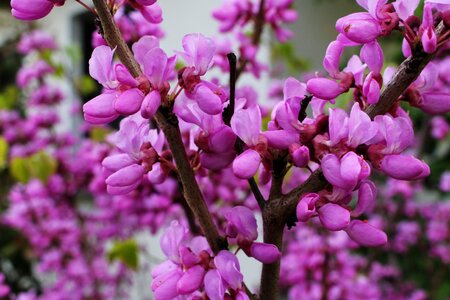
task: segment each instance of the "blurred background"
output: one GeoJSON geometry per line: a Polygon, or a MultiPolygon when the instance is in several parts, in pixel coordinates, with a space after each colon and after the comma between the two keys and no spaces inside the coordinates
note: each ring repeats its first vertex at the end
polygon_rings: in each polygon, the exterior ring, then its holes
{"type": "MultiPolygon", "coordinates": [[[[16,107],[16,101],[21,91],[16,86],[16,74],[24,62],[22,57],[16,49],[22,33],[39,28],[44,29],[54,37],[61,50],[53,59],[64,66],[64,76],[54,80],[64,94],[64,101],[54,107],[61,120],[54,129],[61,132],[70,131],[76,134],[82,134],[83,121],[80,114],[73,114],[74,108],[89,100],[99,92],[100,88],[88,75],[88,61],[92,52],[92,33],[96,28],[93,16],[74,1],[69,1],[61,8],[56,9],[47,17],[40,21],[26,23],[15,20],[11,15],[8,1],[1,1],[0,6],[0,110],[7,110],[16,107]]],[[[245,75],[241,84],[252,84],[258,92],[260,99],[264,102],[273,79],[291,76],[299,78],[310,72],[322,71],[322,59],[329,42],[335,39],[336,35],[334,24],[339,17],[360,10],[353,0],[297,0],[295,6],[299,13],[298,21],[289,27],[295,32],[295,37],[290,43],[280,44],[266,31],[260,57],[262,61],[270,61],[270,72],[264,73],[261,78],[256,79],[250,75],[245,75]]],[[[218,25],[211,15],[211,11],[220,6],[221,0],[171,0],[158,2],[162,8],[164,20],[161,26],[166,35],[162,40],[161,47],[168,53],[181,49],[181,39],[186,33],[199,32],[211,37],[218,36],[218,25]]],[[[33,289],[40,292],[43,283],[50,280],[48,273],[42,273],[34,268],[34,256],[30,249],[27,238],[19,231],[0,223],[0,272],[5,274],[8,285],[16,292],[33,289]]],[[[418,249],[414,248],[400,264],[422,289],[437,291],[430,299],[450,299],[450,259],[428,261],[426,266],[414,264],[414,260],[419,260],[429,250],[420,250],[421,245],[418,249]],[[424,278],[433,273],[433,282],[424,278]]],[[[132,277],[132,300],[151,299],[149,269],[164,258],[159,246],[160,233],[153,237],[146,232],[135,232],[134,236],[141,250],[142,258],[132,277]]],[[[424,135],[422,150],[424,156],[437,157],[432,161],[433,175],[424,185],[431,190],[438,190],[439,181],[444,171],[449,169],[449,139],[438,145],[435,139],[431,138],[429,120],[418,112],[412,110],[411,114],[424,135]]],[[[10,167],[2,164],[0,183],[0,214],[8,209],[8,194],[17,177],[11,176],[10,167]]],[[[245,280],[250,287],[258,284],[261,264],[244,256],[240,257],[245,280]]],[[[392,41],[386,40],[383,45],[387,57],[393,60],[387,63],[395,64],[401,62],[400,38],[393,36],[392,41]]],[[[447,193],[426,191],[419,195],[428,199],[449,198],[447,193]]],[[[386,261],[392,259],[386,253],[365,253],[386,261]]],[[[112,242],[109,249],[118,249],[112,242]]],[[[447,211],[442,218],[447,221],[447,211]]],[[[447,232],[446,240],[450,239],[450,233],[447,232]]],[[[50,168],[44,164],[43,169],[50,168]]],[[[348,57],[353,53],[345,53],[348,57]]]]}

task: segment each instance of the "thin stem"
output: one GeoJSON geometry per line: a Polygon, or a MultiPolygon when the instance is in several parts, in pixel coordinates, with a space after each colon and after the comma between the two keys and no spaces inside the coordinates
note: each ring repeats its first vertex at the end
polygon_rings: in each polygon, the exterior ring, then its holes
{"type": "MultiPolygon", "coordinates": [[[[196,181],[194,172],[189,162],[181,136],[177,118],[171,111],[164,107],[160,107],[155,115],[155,119],[159,127],[164,133],[172,153],[183,188],[183,195],[196,218],[210,246],[214,253],[218,253],[221,249],[225,249],[227,246],[226,240],[220,236],[214,223],[212,217],[204,200],[198,185],[196,181]]],[[[93,0],[95,6],[101,23],[103,36],[111,48],[116,48],[116,52],[119,58],[134,77],[140,76],[142,72],[130,49],[125,42],[121,34],[105,1],[103,0],[93,0]]]]}
{"type": "Polygon", "coordinates": [[[91,12],[95,15],[97,16],[97,12],[92,8],[83,2],[84,1],[78,0],[74,0],[77,2],[85,8],[91,12]]]}
{"type": "MultiPolygon", "coordinates": [[[[255,19],[253,30],[252,39],[252,44],[257,47],[260,43],[262,34],[264,29],[265,19],[265,0],[261,0],[259,5],[258,12],[255,19]]],[[[236,79],[236,81],[245,70],[247,63],[248,65],[248,61],[249,60],[240,58],[239,62],[239,66],[237,70],[236,79]]]]}
{"type": "Polygon", "coordinates": [[[230,80],[229,78],[230,92],[229,100],[230,102],[228,108],[227,106],[228,111],[228,115],[226,119],[225,121],[224,119],[225,124],[230,125],[230,121],[233,114],[234,114],[235,108],[235,95],[236,91],[237,69],[237,59],[235,54],[230,52],[227,56],[229,62],[230,70],[230,80]]]}
{"type": "MultiPolygon", "coordinates": [[[[235,95],[236,91],[237,71],[237,61],[235,53],[229,53],[227,56],[230,66],[230,80],[229,84],[230,88],[229,105],[224,111],[223,116],[223,120],[226,125],[230,126],[230,122],[235,110],[235,95]]],[[[263,209],[266,202],[254,178],[247,179],[252,192],[261,210],[263,209]]],[[[235,145],[235,149],[238,154],[242,153],[244,148],[244,143],[238,138],[235,145]]]]}
{"type": "Polygon", "coordinates": [[[307,95],[302,101],[301,99],[301,105],[300,110],[298,116],[298,120],[302,123],[307,116],[306,110],[313,97],[311,95],[307,95]]]}

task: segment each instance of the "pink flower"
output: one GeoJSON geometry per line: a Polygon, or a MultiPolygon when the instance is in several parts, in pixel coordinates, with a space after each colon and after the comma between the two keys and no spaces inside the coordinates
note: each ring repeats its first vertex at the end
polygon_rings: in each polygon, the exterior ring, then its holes
{"type": "Polygon", "coordinates": [[[250,252],[250,256],[265,264],[270,264],[275,262],[280,259],[281,255],[281,253],[277,247],[275,245],[271,244],[261,243],[256,243],[256,242],[251,245],[250,252]]]}
{"type": "Polygon", "coordinates": [[[244,206],[235,206],[225,213],[224,215],[227,221],[226,228],[226,232],[227,236],[240,240],[253,241],[258,237],[256,219],[253,212],[248,208],[244,206]]]}
{"type": "Polygon", "coordinates": [[[376,247],[381,246],[387,243],[387,235],[382,231],[376,228],[365,222],[358,220],[352,220],[350,224],[346,230],[346,232],[349,236],[354,241],[362,246],[371,247],[376,247]]]}
{"type": "Polygon", "coordinates": [[[336,98],[341,94],[347,91],[347,89],[334,80],[329,79],[325,78],[312,78],[307,83],[307,91],[317,97],[321,99],[328,100],[332,100],[336,98]]]}
{"type": "Polygon", "coordinates": [[[401,180],[417,180],[422,179],[430,175],[430,169],[428,165],[424,162],[410,155],[386,155],[381,162],[381,169],[384,173],[393,178],[401,180]]]}
{"type": "Polygon", "coordinates": [[[318,210],[319,219],[324,227],[332,231],[337,231],[345,229],[349,225],[350,221],[350,212],[346,209],[339,205],[332,203],[327,203],[318,210]]]}
{"type": "Polygon", "coordinates": [[[298,167],[302,168],[307,166],[309,162],[310,158],[310,155],[308,147],[299,145],[300,144],[294,143],[289,146],[289,152],[292,159],[293,164],[298,167]]]}
{"type": "Polygon", "coordinates": [[[184,36],[183,41],[183,46],[184,52],[180,52],[180,54],[186,62],[188,67],[192,67],[196,71],[192,74],[200,76],[204,75],[207,71],[212,65],[213,61],[213,57],[215,52],[215,47],[214,43],[212,39],[206,37],[199,33],[189,34],[184,36]]]}
{"type": "Polygon", "coordinates": [[[307,221],[313,216],[316,214],[316,210],[315,205],[317,201],[318,201],[320,197],[318,194],[313,193],[309,193],[304,196],[301,199],[297,206],[296,210],[296,214],[298,221],[302,222],[306,222],[307,221]]]}
{"type": "Polygon", "coordinates": [[[368,177],[370,173],[370,168],[366,161],[353,152],[348,152],[339,160],[337,156],[333,154],[328,154],[322,159],[321,164],[325,178],[334,186],[347,191],[352,191],[358,184],[362,180],[368,177]]]}
{"type": "Polygon", "coordinates": [[[11,0],[12,15],[18,19],[23,20],[36,20],[44,17],[48,15],[54,6],[59,6],[64,4],[65,0],[35,0],[31,1],[23,0],[11,0]]]}

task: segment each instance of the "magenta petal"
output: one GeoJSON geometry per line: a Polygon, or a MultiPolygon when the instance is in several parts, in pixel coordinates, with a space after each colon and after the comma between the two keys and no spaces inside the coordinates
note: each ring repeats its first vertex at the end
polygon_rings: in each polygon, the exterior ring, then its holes
{"type": "Polygon", "coordinates": [[[243,276],[240,271],[239,262],[235,255],[228,251],[222,249],[214,259],[214,263],[218,270],[222,279],[233,289],[237,289],[241,287],[243,276]]]}
{"type": "Polygon", "coordinates": [[[206,272],[204,268],[199,265],[197,265],[190,268],[189,268],[179,280],[177,284],[177,290],[180,295],[189,294],[195,291],[200,288],[203,283],[204,276],[206,272]]]}
{"type": "Polygon", "coordinates": [[[450,93],[446,92],[427,92],[422,94],[422,98],[418,104],[413,104],[425,112],[431,114],[444,114],[450,111],[450,93]]]}
{"type": "Polygon", "coordinates": [[[383,159],[381,163],[381,169],[385,174],[396,179],[403,180],[412,180],[421,179],[429,175],[429,168],[427,164],[420,160],[410,155],[386,155],[383,159]]]}
{"type": "Polygon", "coordinates": [[[225,213],[225,217],[227,221],[226,228],[226,233],[228,237],[234,238],[239,237],[244,239],[250,241],[256,240],[257,236],[258,236],[256,219],[252,210],[244,206],[235,206],[225,213]]]}
{"type": "Polygon", "coordinates": [[[361,49],[360,55],[363,62],[366,63],[371,71],[376,74],[380,74],[383,64],[384,58],[383,51],[381,47],[377,41],[376,40],[372,42],[367,44],[364,44],[362,48],[361,49]]]}
{"type": "Polygon", "coordinates": [[[31,1],[17,0],[11,0],[12,14],[15,18],[22,20],[34,20],[42,18],[49,14],[53,7],[54,6],[52,2],[47,0],[35,0],[31,1]]]}
{"type": "Polygon", "coordinates": [[[233,150],[236,139],[236,136],[230,127],[226,126],[221,126],[221,127],[211,134],[209,141],[209,146],[211,150],[211,151],[218,152],[228,152],[233,150]]]}
{"type": "Polygon", "coordinates": [[[208,169],[213,170],[219,170],[223,169],[231,164],[236,156],[236,152],[234,150],[230,151],[221,153],[211,153],[203,152],[200,154],[200,158],[202,166],[208,169]]]}
{"type": "Polygon", "coordinates": [[[303,83],[292,77],[288,77],[290,78],[287,78],[284,84],[283,90],[284,100],[287,100],[295,97],[298,98],[304,98],[306,94],[306,85],[303,83]]]}
{"type": "Polygon", "coordinates": [[[331,145],[333,146],[339,143],[344,138],[348,137],[349,131],[349,119],[347,114],[344,110],[337,108],[331,109],[330,107],[329,112],[329,133],[331,145]]]}
{"type": "Polygon", "coordinates": [[[154,293],[155,300],[171,300],[178,296],[177,283],[180,279],[183,273],[180,269],[176,269],[176,270],[153,279],[152,285],[152,289],[154,293]]]}
{"type": "Polygon", "coordinates": [[[186,237],[187,231],[185,227],[176,221],[172,221],[169,228],[168,227],[160,240],[161,249],[166,256],[171,260],[175,262],[180,262],[180,256],[179,249],[186,237]]]}
{"type": "Polygon", "coordinates": [[[250,146],[253,146],[257,144],[259,140],[259,136],[262,122],[260,109],[258,105],[254,105],[244,109],[240,109],[236,110],[231,120],[231,127],[234,132],[244,141],[244,143],[250,146]],[[249,120],[253,120],[250,123],[249,120]]]}
{"type": "Polygon", "coordinates": [[[274,263],[278,260],[279,260],[281,256],[281,252],[279,250],[274,244],[258,243],[256,242],[251,245],[250,252],[251,256],[258,260],[259,261],[265,264],[270,264],[274,263]]]}
{"type": "Polygon", "coordinates": [[[336,25],[336,30],[352,41],[357,43],[364,44],[369,43],[373,41],[382,34],[382,30],[377,20],[376,20],[368,13],[353,13],[337,20],[336,25]]]}
{"type": "MultiPolygon", "coordinates": [[[[83,105],[83,110],[85,117],[85,119],[89,122],[97,120],[114,120],[118,115],[114,108],[114,104],[116,100],[117,96],[115,93],[105,93],[98,96],[92,99],[83,105]]],[[[91,122],[97,124],[104,124],[108,122],[103,123],[95,122],[91,122]]]]}
{"type": "Polygon", "coordinates": [[[303,222],[305,222],[309,220],[316,212],[315,204],[320,197],[318,194],[313,193],[309,193],[304,196],[301,199],[296,208],[296,214],[298,221],[303,222]]]}
{"type": "Polygon", "coordinates": [[[114,172],[120,169],[130,165],[136,163],[128,154],[124,153],[120,154],[117,154],[106,157],[102,162],[102,166],[108,170],[114,172]]]}
{"type": "Polygon", "coordinates": [[[206,72],[211,66],[213,62],[213,58],[215,51],[215,46],[214,42],[210,39],[199,33],[194,33],[185,35],[182,42],[184,51],[186,51],[182,54],[189,66],[194,66],[196,71],[197,75],[201,76],[205,74],[206,72]]]}
{"type": "Polygon", "coordinates": [[[346,231],[350,238],[360,245],[370,247],[374,247],[381,246],[387,243],[387,235],[382,231],[376,228],[365,222],[358,220],[353,220],[348,227],[346,231]]]}
{"type": "Polygon", "coordinates": [[[118,81],[123,84],[127,85],[131,87],[137,87],[139,83],[130,73],[126,67],[122,64],[117,64],[115,67],[115,73],[118,81]]]}
{"type": "Polygon", "coordinates": [[[133,44],[132,49],[135,57],[138,62],[142,65],[144,65],[145,57],[146,54],[151,50],[155,48],[159,47],[159,40],[157,37],[153,36],[142,36],[137,42],[133,44]]]}
{"type": "Polygon", "coordinates": [[[153,117],[159,107],[161,103],[161,96],[159,92],[160,91],[154,90],[153,91],[146,95],[142,102],[141,109],[141,116],[144,118],[149,119],[153,117]]]}
{"type": "Polygon", "coordinates": [[[302,146],[296,143],[292,143],[289,147],[289,153],[291,157],[293,164],[298,167],[303,168],[307,166],[310,160],[310,155],[308,147],[304,146],[302,146]]]}
{"type": "Polygon", "coordinates": [[[139,10],[144,18],[149,22],[154,24],[158,24],[162,22],[163,18],[162,17],[162,10],[160,6],[156,4],[152,4],[154,5],[141,7],[139,10]]]}
{"type": "Polygon", "coordinates": [[[361,184],[359,189],[358,192],[358,201],[356,206],[354,210],[352,211],[351,216],[353,217],[357,217],[366,212],[372,207],[375,201],[375,199],[377,195],[377,189],[374,183],[370,181],[366,181],[361,184]]]}
{"type": "Polygon", "coordinates": [[[331,75],[329,76],[335,77],[339,72],[339,66],[340,58],[342,54],[344,49],[344,45],[340,42],[336,40],[330,43],[326,51],[326,53],[323,61],[323,65],[325,69],[331,75]]]}
{"type": "Polygon", "coordinates": [[[268,142],[268,146],[278,149],[286,149],[292,144],[299,141],[299,136],[298,132],[287,130],[270,130],[268,131],[262,132],[262,135],[266,137],[268,142]]]}
{"type": "Polygon", "coordinates": [[[144,95],[138,88],[133,88],[127,90],[121,94],[119,96],[116,100],[114,106],[115,110],[119,113],[126,116],[136,113],[140,109],[144,95]]]}
{"type": "Polygon", "coordinates": [[[321,162],[321,166],[323,171],[323,173],[328,182],[337,187],[342,187],[346,186],[346,184],[342,178],[341,176],[340,169],[340,161],[335,154],[328,154],[323,157],[323,158],[321,162]]]}
{"type": "Polygon", "coordinates": [[[328,229],[332,231],[336,231],[345,229],[349,225],[350,221],[350,212],[346,209],[337,204],[331,203],[327,203],[318,210],[320,220],[323,226],[328,229]]]}
{"type": "Polygon", "coordinates": [[[260,154],[256,150],[248,149],[238,156],[234,161],[232,166],[234,174],[238,177],[243,179],[247,179],[253,177],[256,173],[261,162],[260,154]]]}
{"type": "Polygon", "coordinates": [[[332,100],[339,96],[344,91],[339,84],[339,83],[334,80],[329,79],[325,78],[314,78],[307,81],[307,91],[312,94],[318,98],[326,100],[332,100]]]}
{"type": "Polygon", "coordinates": [[[225,292],[225,288],[221,278],[220,274],[217,270],[213,269],[209,271],[208,271],[204,279],[204,281],[205,291],[210,300],[223,300],[224,298],[225,292]]]}
{"type": "Polygon", "coordinates": [[[95,79],[102,85],[109,88],[116,88],[113,82],[114,80],[113,67],[112,69],[113,57],[114,53],[109,46],[103,45],[105,46],[100,46],[95,48],[89,61],[89,74],[95,79]]]}
{"type": "Polygon", "coordinates": [[[362,171],[361,159],[358,155],[353,152],[349,152],[341,158],[340,174],[346,185],[340,187],[350,190],[356,187],[362,171]]]}
{"type": "Polygon", "coordinates": [[[132,185],[142,180],[142,176],[146,173],[144,169],[141,165],[136,164],[132,164],[119,170],[108,177],[105,181],[107,185],[123,187],[132,185]]]}
{"type": "Polygon", "coordinates": [[[200,85],[195,91],[193,97],[197,102],[200,108],[206,113],[211,115],[215,115],[221,113],[223,108],[223,104],[222,103],[221,98],[205,85],[200,85]]]}
{"type": "Polygon", "coordinates": [[[200,257],[193,253],[191,249],[188,247],[184,246],[180,246],[179,248],[179,252],[181,260],[181,262],[185,268],[190,268],[199,263],[200,261],[200,257]]]}

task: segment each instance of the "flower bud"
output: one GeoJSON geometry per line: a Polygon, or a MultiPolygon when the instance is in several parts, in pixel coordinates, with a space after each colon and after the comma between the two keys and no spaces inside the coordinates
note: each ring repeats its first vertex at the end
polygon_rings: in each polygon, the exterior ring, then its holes
{"type": "Polygon", "coordinates": [[[308,165],[310,158],[309,150],[308,147],[299,145],[300,144],[294,143],[296,144],[291,144],[289,147],[289,152],[291,156],[294,165],[301,168],[305,167],[308,165]]]}
{"type": "Polygon", "coordinates": [[[278,248],[274,245],[272,244],[260,243],[254,242],[256,243],[253,243],[250,249],[250,255],[259,261],[265,264],[270,264],[276,262],[281,257],[281,253],[278,248]]]}

